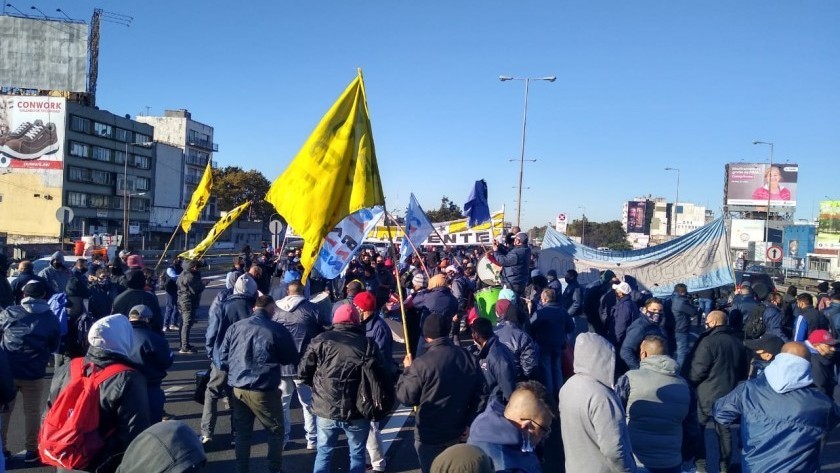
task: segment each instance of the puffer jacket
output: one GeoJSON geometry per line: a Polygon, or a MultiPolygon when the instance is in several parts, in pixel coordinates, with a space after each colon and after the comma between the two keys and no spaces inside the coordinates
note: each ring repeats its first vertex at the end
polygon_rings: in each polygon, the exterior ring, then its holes
{"type": "Polygon", "coordinates": [[[225,301],[232,296],[233,289],[222,289],[217,294],[208,311],[208,326],[205,337],[205,346],[208,358],[215,364],[217,368],[220,367],[218,352],[226,332],[230,325],[239,320],[231,320],[225,317],[223,309],[225,301]]]}
{"type": "Polygon", "coordinates": [[[627,334],[628,327],[638,318],[640,313],[637,305],[632,300],[630,295],[625,295],[620,298],[612,309],[612,324],[607,324],[607,339],[613,343],[617,349],[621,347],[627,334]]]}
{"type": "Polygon", "coordinates": [[[716,422],[726,425],[740,421],[743,447],[742,467],[744,472],[820,472],[820,447],[830,431],[840,423],[840,407],[811,384],[810,362],[794,355],[781,352],[764,371],[764,375],[741,384],[714,404],[714,418],[716,422]]]}
{"type": "Polygon", "coordinates": [[[760,304],[752,294],[739,294],[734,297],[730,308],[728,314],[729,325],[737,331],[743,331],[743,325],[746,318],[755,307],[760,304]]]}
{"type": "Polygon", "coordinates": [[[153,330],[147,322],[137,320],[131,322],[133,333],[132,350],[129,357],[143,374],[148,386],[160,386],[174,360],[166,338],[161,334],[153,330]]]}
{"type": "Polygon", "coordinates": [[[193,314],[198,308],[200,304],[200,297],[205,288],[201,278],[201,274],[198,270],[194,272],[188,268],[194,268],[196,263],[193,261],[187,260],[185,269],[179,276],[177,280],[177,301],[179,310],[183,313],[188,313],[193,314]]]}
{"type": "Polygon", "coordinates": [[[530,277],[530,273],[529,266],[531,258],[531,251],[529,247],[525,246],[516,246],[507,252],[499,251],[492,253],[492,257],[498,265],[502,267],[501,275],[501,279],[504,284],[518,285],[523,287],[528,284],[530,277]]]}
{"type": "Polygon", "coordinates": [[[440,287],[427,291],[420,292],[414,295],[413,300],[413,307],[421,312],[420,327],[422,327],[426,317],[433,312],[443,315],[445,333],[450,333],[452,317],[457,314],[458,308],[458,300],[452,295],[451,290],[447,287],[440,287]]]}
{"type": "MultiPolygon", "coordinates": [[[[356,408],[356,400],[361,380],[361,371],[362,359],[367,349],[368,342],[362,325],[334,324],[333,330],[320,334],[312,339],[299,364],[299,375],[304,383],[312,387],[312,411],[316,416],[331,420],[349,421],[363,418],[356,408]]],[[[375,343],[370,343],[377,360],[374,364],[374,369],[384,373],[385,367],[378,348],[375,343]]]]}
{"type": "Polygon", "coordinates": [[[682,371],[687,374],[686,378],[696,389],[698,400],[698,416],[701,424],[705,424],[711,415],[713,403],[731,391],[741,381],[747,379],[749,364],[746,349],[734,329],[728,326],[717,326],[703,333],[698,340],[693,351],[688,357],[682,371]]]}
{"type": "Polygon", "coordinates": [[[532,379],[535,374],[539,364],[540,355],[539,348],[531,336],[522,330],[514,323],[502,319],[494,329],[494,333],[500,342],[510,349],[514,357],[516,373],[519,380],[532,379]]]}
{"type": "Polygon", "coordinates": [[[45,300],[32,298],[24,298],[20,305],[9,307],[0,313],[0,331],[2,335],[0,346],[8,356],[14,379],[30,380],[41,379],[46,375],[47,362],[51,359],[51,354],[57,352],[60,346],[61,336],[61,328],[58,320],[45,300]]]}
{"type": "Polygon", "coordinates": [[[484,388],[484,380],[472,356],[460,346],[455,346],[448,337],[440,337],[430,342],[425,353],[415,359],[398,380],[397,387],[397,399],[402,403],[409,406],[417,406],[415,417],[417,432],[420,442],[428,444],[441,444],[457,440],[479,412],[484,388]]]}
{"type": "Polygon", "coordinates": [[[475,355],[478,365],[485,379],[486,391],[490,399],[495,398],[506,404],[517,384],[516,365],[513,353],[494,336],[488,340],[483,348],[475,355]]]}
{"type": "Polygon", "coordinates": [[[281,382],[280,367],[285,364],[294,363],[300,358],[293,340],[286,327],[272,321],[265,309],[256,309],[252,316],[231,325],[226,332],[219,351],[220,368],[228,373],[228,384],[232,387],[257,391],[268,391],[277,389],[281,382]]]}
{"type": "MultiPolygon", "coordinates": [[[[317,306],[302,296],[292,295],[284,298],[276,302],[277,309],[271,319],[281,324],[290,332],[299,353],[305,353],[312,339],[324,330],[318,323],[319,311],[317,306]]],[[[282,364],[281,373],[283,377],[296,377],[298,373],[298,363],[282,364]]]]}
{"type": "MultiPolygon", "coordinates": [[[[118,455],[124,452],[135,438],[150,426],[149,415],[149,406],[146,380],[140,371],[133,369],[115,375],[103,382],[100,387],[100,410],[99,431],[105,442],[105,447],[94,459],[88,471],[113,471],[119,459],[118,455]]],[[[116,363],[123,363],[132,368],[131,360],[117,354],[92,347],[85,358],[85,363],[91,363],[101,369],[116,363]]],[[[47,406],[52,406],[59,394],[70,381],[69,364],[65,364],[57,369],[52,381],[47,406]]]]}

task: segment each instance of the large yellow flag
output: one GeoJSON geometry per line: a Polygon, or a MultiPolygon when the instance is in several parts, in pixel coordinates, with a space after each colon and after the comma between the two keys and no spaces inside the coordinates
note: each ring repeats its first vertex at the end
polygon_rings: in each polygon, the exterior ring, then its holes
{"type": "Polygon", "coordinates": [[[183,215],[180,226],[186,234],[193,223],[199,219],[201,212],[209,199],[211,190],[213,186],[212,169],[210,160],[208,160],[207,166],[200,182],[193,193],[190,203],[183,215]]]}
{"type": "Polygon", "coordinates": [[[305,245],[301,260],[304,271],[301,279],[305,281],[320,252],[325,236],[346,216],[360,209],[384,204],[384,197],[376,158],[371,126],[368,114],[363,79],[360,70],[358,75],[328,111],[285,171],[274,181],[265,198],[304,240],[305,245]]]}
{"type": "Polygon", "coordinates": [[[224,231],[250,206],[251,202],[247,202],[230,211],[213,226],[205,238],[192,249],[179,255],[185,259],[196,259],[201,257],[213,244],[224,231]]]}

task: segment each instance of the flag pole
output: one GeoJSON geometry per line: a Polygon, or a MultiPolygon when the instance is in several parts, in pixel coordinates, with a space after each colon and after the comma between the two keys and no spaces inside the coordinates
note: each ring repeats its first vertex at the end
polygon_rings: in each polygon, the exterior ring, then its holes
{"type": "Polygon", "coordinates": [[[389,214],[386,214],[387,217],[391,218],[391,219],[397,227],[399,229],[403,231],[404,238],[403,241],[407,241],[415,253],[418,257],[420,261],[422,270],[423,270],[427,277],[427,279],[431,277],[423,259],[418,250],[411,240],[407,237],[407,233],[405,229],[399,223],[394,217],[389,214]]]}
{"type": "MultiPolygon", "coordinates": [[[[403,334],[406,346],[406,352],[411,354],[410,345],[411,341],[408,334],[404,300],[402,290],[401,279],[399,273],[398,267],[395,263],[394,267],[396,284],[397,284],[397,291],[400,307],[401,317],[403,328],[403,334]]],[[[389,250],[392,260],[393,261],[397,261],[391,228],[388,218],[387,219],[388,213],[384,201],[383,202],[383,210],[386,216],[385,221],[389,242],[389,250]]]]}
{"type": "Polygon", "coordinates": [[[181,226],[183,219],[183,213],[181,219],[176,226],[170,239],[166,245],[154,269],[156,273],[165,256],[176,235],[177,235],[178,230],[181,226]]]}

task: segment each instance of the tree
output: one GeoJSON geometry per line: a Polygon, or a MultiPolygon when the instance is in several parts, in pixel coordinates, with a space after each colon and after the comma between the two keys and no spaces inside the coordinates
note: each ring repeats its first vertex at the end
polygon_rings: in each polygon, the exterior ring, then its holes
{"type": "Polygon", "coordinates": [[[575,220],[568,226],[567,233],[568,235],[580,237],[583,232],[585,237],[583,244],[590,247],[595,248],[605,247],[614,250],[628,250],[633,248],[627,240],[627,235],[622,226],[620,221],[616,220],[604,223],[594,222],[587,220],[585,226],[585,232],[581,231],[583,227],[581,220],[575,220]]]}
{"type": "Polygon", "coordinates": [[[454,220],[463,218],[463,216],[461,208],[447,197],[443,195],[439,209],[425,212],[432,223],[454,220]]]}
{"type": "Polygon", "coordinates": [[[216,197],[219,210],[228,211],[247,201],[253,201],[249,215],[252,220],[267,221],[274,211],[271,205],[263,200],[270,186],[270,182],[260,171],[254,170],[246,171],[237,166],[230,166],[223,168],[212,169],[214,182],[212,193],[216,197]]]}
{"type": "Polygon", "coordinates": [[[538,227],[536,226],[527,231],[530,239],[543,239],[547,229],[546,225],[538,227]]]}

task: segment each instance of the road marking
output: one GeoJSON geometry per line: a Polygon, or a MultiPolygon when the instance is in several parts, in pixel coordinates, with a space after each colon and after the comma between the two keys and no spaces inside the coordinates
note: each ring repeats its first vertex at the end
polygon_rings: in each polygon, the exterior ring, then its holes
{"type": "Polygon", "coordinates": [[[409,417],[409,416],[413,415],[413,408],[400,404],[389,417],[385,425],[380,431],[382,435],[382,442],[385,447],[384,449],[383,456],[387,457],[388,452],[395,442],[409,417]]]}
{"type": "Polygon", "coordinates": [[[187,385],[175,385],[177,386],[172,386],[165,389],[164,388],[164,393],[168,394],[176,392],[187,387],[187,385]]]}

